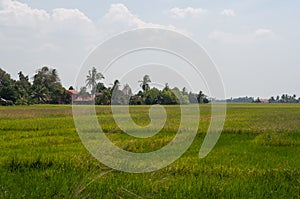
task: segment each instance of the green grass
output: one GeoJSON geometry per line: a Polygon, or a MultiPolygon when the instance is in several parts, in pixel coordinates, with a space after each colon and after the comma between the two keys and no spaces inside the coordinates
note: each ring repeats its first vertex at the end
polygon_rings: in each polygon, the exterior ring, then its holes
{"type": "MultiPolygon", "coordinates": [[[[77,134],[73,121],[71,106],[40,105],[32,106],[0,107],[0,198],[238,198],[300,198],[300,104],[228,104],[227,111],[227,116],[223,132],[216,146],[206,158],[198,159],[198,153],[210,121],[210,105],[201,105],[201,119],[197,136],[190,148],[182,157],[167,167],[154,172],[141,174],[132,174],[113,170],[100,163],[86,150],[77,134]]],[[[131,137],[124,133],[116,126],[108,106],[97,107],[98,118],[107,136],[117,145],[129,151],[138,152],[146,152],[156,150],[164,146],[173,138],[177,131],[180,118],[178,106],[166,106],[168,117],[167,123],[159,134],[147,139],[139,139],[131,137]]],[[[150,121],[148,114],[149,106],[136,106],[130,108],[133,119],[138,125],[147,125],[150,121]]]]}

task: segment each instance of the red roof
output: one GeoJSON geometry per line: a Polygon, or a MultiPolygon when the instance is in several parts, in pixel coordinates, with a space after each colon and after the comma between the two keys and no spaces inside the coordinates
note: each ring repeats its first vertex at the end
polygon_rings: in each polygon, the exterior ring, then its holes
{"type": "Polygon", "coordinates": [[[267,99],[260,99],[261,103],[268,103],[270,101],[267,99]]]}
{"type": "Polygon", "coordinates": [[[73,95],[75,95],[80,94],[75,90],[68,90],[66,91],[73,95]]]}

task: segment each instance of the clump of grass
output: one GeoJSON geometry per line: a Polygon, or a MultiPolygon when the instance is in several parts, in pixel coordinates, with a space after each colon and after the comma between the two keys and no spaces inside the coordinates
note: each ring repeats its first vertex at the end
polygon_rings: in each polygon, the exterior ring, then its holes
{"type": "Polygon", "coordinates": [[[51,159],[43,160],[40,156],[35,159],[31,160],[23,160],[16,158],[18,157],[13,157],[8,163],[8,170],[12,172],[16,171],[20,171],[26,169],[30,169],[28,170],[35,169],[40,169],[44,170],[52,167],[55,163],[51,159]]]}
{"type": "Polygon", "coordinates": [[[295,140],[286,132],[265,132],[259,135],[254,139],[254,143],[258,145],[265,146],[274,146],[278,147],[283,146],[294,146],[298,144],[296,140],[295,140]]]}

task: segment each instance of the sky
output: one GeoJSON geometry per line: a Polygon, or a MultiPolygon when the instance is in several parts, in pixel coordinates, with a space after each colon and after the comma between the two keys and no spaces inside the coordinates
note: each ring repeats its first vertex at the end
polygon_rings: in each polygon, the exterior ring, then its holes
{"type": "MultiPolygon", "coordinates": [[[[267,98],[285,93],[300,95],[300,62],[299,58],[300,30],[299,22],[300,16],[300,1],[296,0],[279,1],[273,0],[230,0],[226,1],[206,0],[189,1],[169,0],[140,1],[136,0],[110,1],[50,0],[21,0],[17,1],[7,0],[0,0],[0,67],[16,78],[19,71],[32,77],[37,70],[43,66],[47,66],[57,69],[63,85],[67,87],[74,85],[82,64],[95,47],[112,36],[122,32],[138,28],[153,27],[168,28],[187,35],[199,43],[206,51],[217,67],[223,80],[227,97],[250,96],[267,98]]],[[[104,80],[108,86],[117,76],[110,76],[104,80]]],[[[142,78],[137,76],[136,82],[142,78]]],[[[163,72],[160,78],[164,78],[163,72]]]]}

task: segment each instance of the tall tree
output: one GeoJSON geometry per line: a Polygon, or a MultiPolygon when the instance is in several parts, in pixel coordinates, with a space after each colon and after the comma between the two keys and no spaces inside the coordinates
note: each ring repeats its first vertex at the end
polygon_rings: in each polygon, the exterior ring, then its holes
{"type": "Polygon", "coordinates": [[[178,98],[179,103],[182,104],[189,104],[189,100],[187,95],[184,95],[182,91],[181,91],[176,87],[175,87],[172,89],[170,90],[175,94],[176,98],[178,98]]]}
{"type": "Polygon", "coordinates": [[[151,82],[149,75],[146,75],[142,78],[144,79],[139,81],[140,85],[140,86],[142,89],[144,94],[148,91],[150,90],[149,82],[150,84],[151,82]]]}
{"type": "Polygon", "coordinates": [[[205,97],[204,93],[201,91],[199,91],[199,93],[197,97],[198,103],[203,103],[203,101],[205,97]]]}
{"type": "Polygon", "coordinates": [[[120,82],[117,80],[116,79],[112,88],[111,104],[117,105],[125,104],[129,104],[129,101],[132,94],[131,89],[127,83],[124,88],[121,91],[120,88],[120,82]]]}
{"type": "Polygon", "coordinates": [[[120,86],[120,84],[119,80],[115,80],[113,86],[111,90],[112,90],[112,92],[118,91],[120,86]]]}
{"type": "Polygon", "coordinates": [[[37,74],[34,75],[32,88],[33,92],[32,91],[33,97],[37,103],[62,103],[62,99],[65,98],[64,94],[66,94],[65,90],[62,86],[59,79],[56,69],[52,69],[47,67],[48,66],[44,66],[44,67],[39,70],[38,70],[37,74]]]}
{"type": "Polygon", "coordinates": [[[90,70],[88,71],[88,75],[85,77],[87,78],[86,81],[86,86],[92,89],[92,93],[93,95],[96,91],[96,88],[98,81],[102,80],[103,78],[104,80],[104,77],[102,73],[96,71],[98,70],[94,67],[93,66],[92,70],[90,70]]]}
{"type": "Polygon", "coordinates": [[[18,75],[19,75],[19,79],[16,83],[16,88],[18,92],[18,98],[16,103],[19,104],[26,105],[32,103],[31,98],[31,88],[32,86],[30,82],[29,83],[29,78],[28,76],[24,76],[22,72],[19,72],[18,75]]]}
{"type": "Polygon", "coordinates": [[[0,98],[2,98],[1,102],[2,101],[6,102],[3,104],[8,105],[15,103],[17,99],[17,95],[16,84],[14,80],[12,79],[11,79],[10,75],[0,68],[0,98]]]}
{"type": "Polygon", "coordinates": [[[197,104],[198,102],[197,97],[198,95],[194,93],[190,92],[189,93],[188,95],[189,101],[191,104],[197,104]]]}
{"type": "Polygon", "coordinates": [[[182,92],[183,95],[188,95],[188,93],[186,87],[183,87],[182,92]]]}
{"type": "Polygon", "coordinates": [[[209,100],[208,100],[206,95],[201,91],[199,91],[199,93],[197,97],[198,103],[209,103],[209,100]]]}
{"type": "Polygon", "coordinates": [[[129,96],[129,97],[133,95],[132,90],[128,84],[125,84],[125,85],[122,90],[125,95],[125,96],[129,96]]]}

